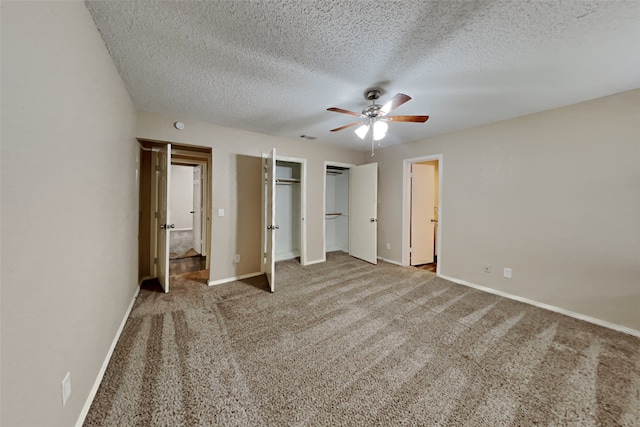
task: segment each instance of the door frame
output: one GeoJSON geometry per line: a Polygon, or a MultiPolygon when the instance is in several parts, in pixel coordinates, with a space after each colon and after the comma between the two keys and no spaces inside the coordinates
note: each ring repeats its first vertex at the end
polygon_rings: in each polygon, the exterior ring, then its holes
{"type": "Polygon", "coordinates": [[[344,163],[329,161],[324,161],[323,177],[324,175],[323,184],[323,200],[322,198],[323,208],[322,234],[323,248],[322,259],[315,262],[326,262],[326,198],[326,193],[327,187],[326,174],[327,166],[332,166],[341,167],[349,170],[357,165],[352,164],[344,163]]]}
{"type": "MultiPolygon", "coordinates": [[[[273,162],[282,161],[300,164],[300,188],[301,192],[300,201],[300,257],[300,262],[302,266],[308,265],[307,252],[307,229],[306,225],[307,221],[307,159],[280,155],[277,152],[273,162]]],[[[266,225],[264,211],[262,217],[262,234],[261,253],[264,253],[266,225]]],[[[264,257],[262,254],[261,259],[261,273],[265,273],[264,257]]],[[[269,155],[269,153],[262,153],[263,165],[264,167],[264,161],[269,155]]],[[[264,191],[264,170],[262,170],[262,186],[264,191]]],[[[265,196],[263,193],[263,200],[265,196]]]]}
{"type": "MultiPolygon", "coordinates": [[[[212,259],[211,255],[212,235],[212,205],[214,185],[213,180],[213,155],[214,149],[211,147],[186,145],[164,141],[141,138],[137,138],[137,142],[141,151],[151,151],[155,147],[164,146],[171,143],[171,150],[172,164],[182,164],[183,161],[190,162],[185,164],[195,164],[199,162],[206,165],[203,169],[204,176],[203,189],[203,206],[206,219],[206,228],[203,232],[205,236],[206,264],[205,268],[209,270],[211,277],[212,270],[211,263],[212,259]]],[[[150,278],[146,276],[140,279],[140,283],[144,280],[150,278]]],[[[151,244],[151,240],[147,243],[151,244]]]]}
{"type": "Polygon", "coordinates": [[[436,274],[440,277],[441,267],[442,251],[441,251],[443,215],[442,191],[443,181],[443,154],[428,155],[406,159],[403,162],[402,225],[402,266],[410,266],[410,219],[411,211],[410,207],[411,197],[411,184],[410,179],[411,169],[411,165],[415,163],[421,163],[427,161],[438,161],[438,223],[436,235],[436,247],[437,259],[436,274]]]}
{"type": "Polygon", "coordinates": [[[202,227],[201,232],[203,239],[202,251],[201,255],[205,256],[206,260],[206,268],[209,269],[210,265],[210,227],[211,217],[209,184],[209,173],[210,165],[207,158],[201,158],[191,155],[185,155],[185,150],[173,150],[172,159],[172,165],[189,166],[202,166],[202,186],[201,190],[202,196],[201,203],[201,207],[203,211],[203,215],[201,219],[202,227]]]}

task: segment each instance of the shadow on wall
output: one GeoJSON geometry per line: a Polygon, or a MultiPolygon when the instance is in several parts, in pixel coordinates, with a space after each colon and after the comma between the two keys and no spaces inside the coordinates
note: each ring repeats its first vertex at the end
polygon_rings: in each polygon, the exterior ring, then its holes
{"type": "Polygon", "coordinates": [[[234,264],[235,276],[254,273],[261,271],[261,252],[262,190],[262,181],[263,159],[259,157],[240,155],[236,155],[236,187],[237,191],[236,198],[237,202],[236,251],[241,256],[240,263],[234,264]]]}

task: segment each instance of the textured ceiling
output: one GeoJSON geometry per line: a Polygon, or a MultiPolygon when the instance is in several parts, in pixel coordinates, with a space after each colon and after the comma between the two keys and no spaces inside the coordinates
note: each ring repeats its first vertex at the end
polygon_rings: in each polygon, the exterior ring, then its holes
{"type": "Polygon", "coordinates": [[[399,91],[414,98],[397,109],[394,114],[430,114],[428,123],[391,123],[384,145],[403,143],[464,128],[532,113],[640,87],[640,1],[495,1],[239,0],[217,1],[87,1],[87,5],[137,108],[167,114],[178,119],[197,119],[230,127],[297,139],[302,134],[316,136],[319,143],[339,144],[352,149],[369,148],[350,129],[330,134],[328,130],[354,121],[354,117],[325,111],[332,106],[358,111],[370,103],[363,98],[366,88],[379,85],[384,91],[382,103],[399,91]]]}

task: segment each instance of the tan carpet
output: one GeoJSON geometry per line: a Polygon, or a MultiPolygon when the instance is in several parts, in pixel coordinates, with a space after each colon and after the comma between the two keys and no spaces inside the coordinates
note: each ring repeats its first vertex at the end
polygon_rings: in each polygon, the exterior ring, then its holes
{"type": "Polygon", "coordinates": [[[88,426],[196,426],[227,425],[240,426],[325,425],[382,426],[397,425],[548,426],[640,426],[640,339],[446,281],[420,269],[399,267],[384,263],[373,266],[340,253],[331,253],[326,263],[302,268],[296,261],[278,262],[276,294],[269,294],[263,277],[212,287],[186,280],[173,284],[171,294],[142,289],[84,424],[88,426]]]}

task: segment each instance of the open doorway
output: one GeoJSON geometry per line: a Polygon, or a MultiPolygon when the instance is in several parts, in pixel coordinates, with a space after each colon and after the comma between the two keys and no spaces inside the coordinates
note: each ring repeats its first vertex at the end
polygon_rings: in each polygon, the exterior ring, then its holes
{"type": "Polygon", "coordinates": [[[169,206],[171,221],[174,227],[170,229],[169,249],[170,269],[170,275],[172,276],[206,270],[206,253],[204,249],[202,231],[205,218],[202,207],[203,193],[203,164],[185,164],[174,158],[171,167],[170,206],[169,206]]]}
{"type": "Polygon", "coordinates": [[[440,255],[440,226],[442,205],[441,198],[442,155],[436,155],[404,160],[404,190],[405,202],[403,208],[403,265],[411,265],[430,271],[439,273],[440,269],[439,261],[440,255]]]}
{"type": "Polygon", "coordinates": [[[207,282],[209,277],[211,234],[211,168],[212,152],[211,148],[174,145],[161,142],[141,140],[140,145],[139,254],[139,278],[141,282],[147,279],[157,279],[165,292],[169,291],[171,282],[186,275],[192,280],[207,282]],[[158,159],[161,154],[164,163],[166,158],[167,167],[158,168],[158,159]],[[167,185],[158,185],[159,182],[167,185]]]}
{"type": "Polygon", "coordinates": [[[349,201],[350,169],[352,165],[337,163],[325,162],[325,187],[324,210],[324,247],[325,261],[327,253],[339,251],[349,253],[349,201]]]}

